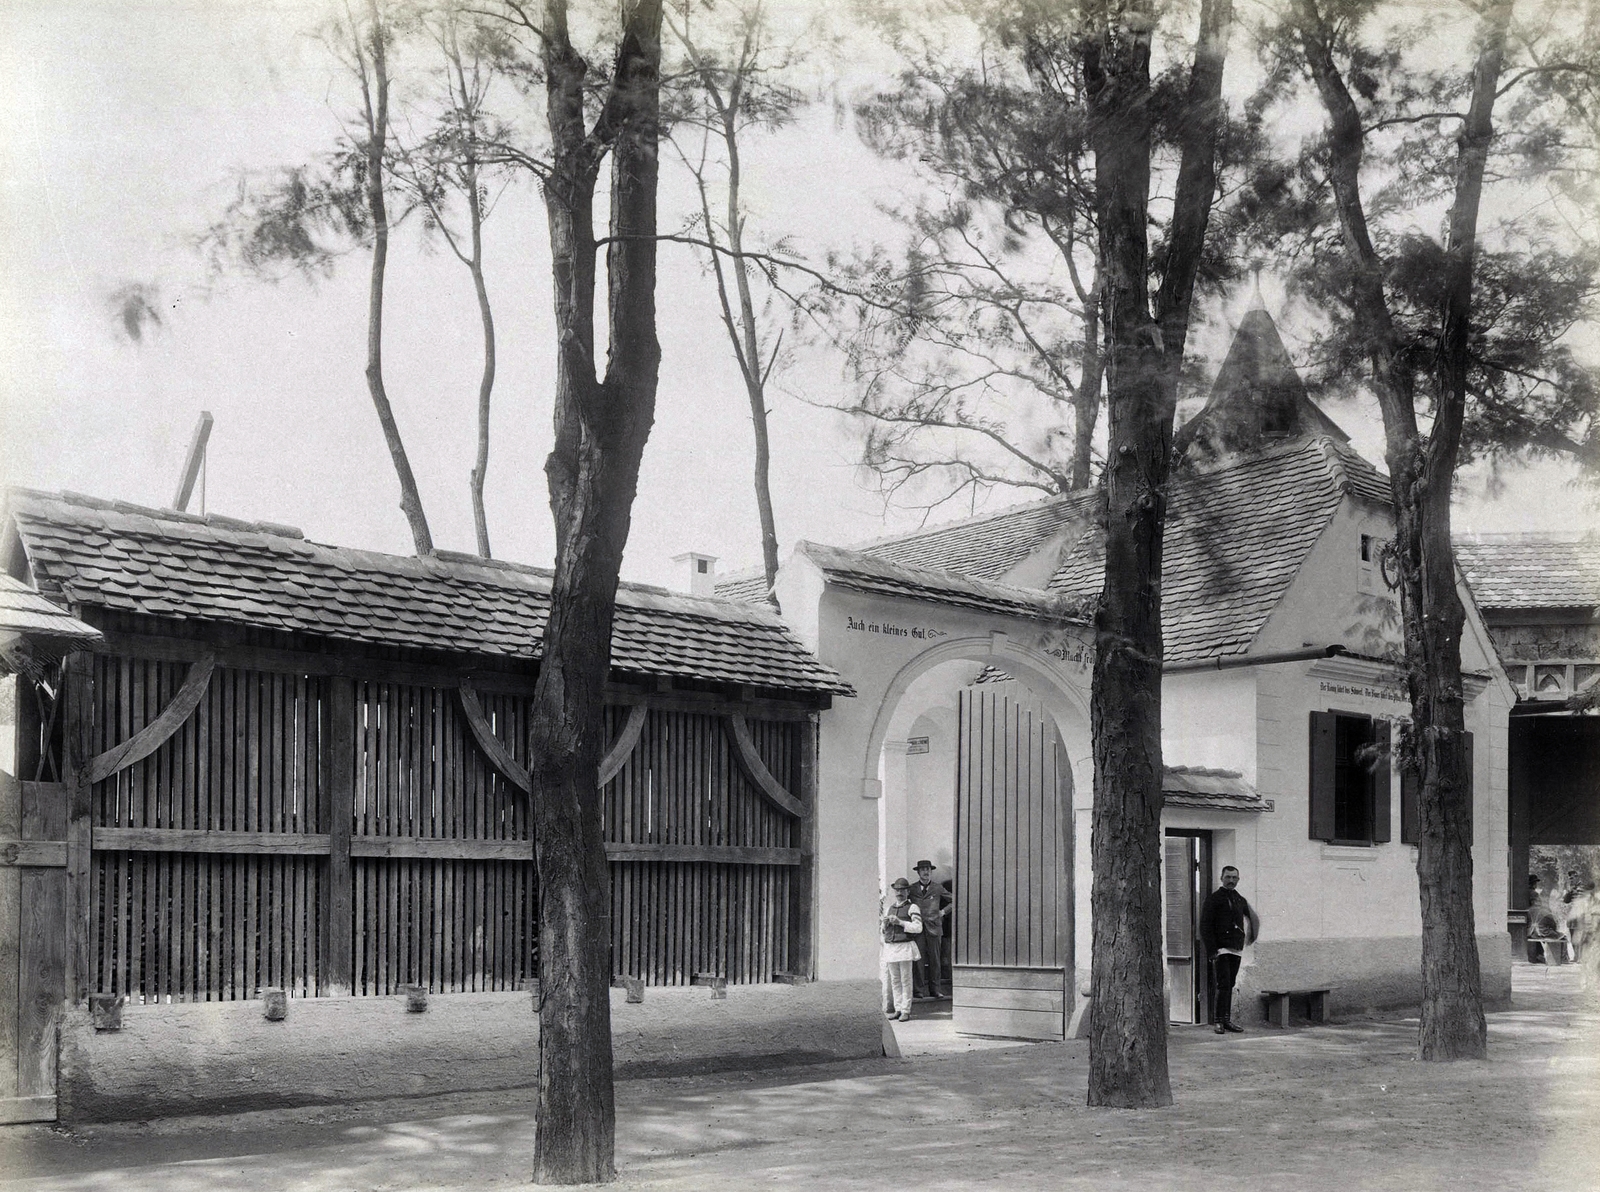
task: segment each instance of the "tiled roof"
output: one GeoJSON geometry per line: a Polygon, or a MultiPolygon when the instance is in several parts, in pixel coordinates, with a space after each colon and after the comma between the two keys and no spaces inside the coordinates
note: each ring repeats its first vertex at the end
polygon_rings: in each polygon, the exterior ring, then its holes
{"type": "Polygon", "coordinates": [[[1246,312],[1237,329],[1204,409],[1175,433],[1174,450],[1178,456],[1189,450],[1212,454],[1255,447],[1275,436],[1325,435],[1346,443],[1350,437],[1312,402],[1270,315],[1259,307],[1246,312]]]}
{"type": "MultiPolygon", "coordinates": [[[[1320,436],[1237,457],[1212,470],[1185,472],[1173,476],[1165,538],[1162,596],[1163,630],[1168,663],[1245,653],[1285,592],[1314,543],[1347,493],[1377,503],[1387,503],[1387,480],[1348,446],[1320,436]]],[[[1103,535],[1086,536],[1063,559],[1049,587],[1063,594],[1082,597],[1098,593],[1103,582],[1103,535]]]]}
{"type": "Polygon", "coordinates": [[[907,534],[858,545],[855,550],[913,567],[947,572],[995,581],[1033,552],[1039,544],[1060,528],[1063,497],[1052,497],[907,534]]]}
{"type": "Polygon", "coordinates": [[[6,574],[0,574],[0,634],[13,633],[92,642],[102,636],[98,630],[71,616],[62,609],[20,581],[6,574]]]}
{"type": "Polygon", "coordinates": [[[1166,806],[1197,807],[1210,809],[1255,812],[1270,810],[1272,805],[1257,793],[1238,771],[1200,767],[1177,766],[1165,768],[1163,779],[1163,801],[1166,806]]]}
{"type": "MultiPolygon", "coordinates": [[[[41,590],[77,603],[166,618],[201,619],[370,643],[531,660],[540,655],[551,581],[550,571],[448,552],[424,560],[311,543],[291,527],[177,513],[74,495],[12,489],[6,507],[41,590]]],[[[622,584],[618,592],[611,662],[617,672],[685,677],[787,690],[850,693],[838,674],[811,655],[769,608],[717,599],[693,598],[642,585],[622,584]]]]}
{"type": "Polygon", "coordinates": [[[1572,534],[1526,533],[1460,535],[1454,541],[1456,555],[1481,608],[1571,608],[1600,606],[1600,539],[1572,534]]]}
{"type": "Polygon", "coordinates": [[[715,583],[716,594],[721,599],[745,602],[761,602],[766,600],[767,588],[764,568],[755,568],[732,573],[717,577],[715,583]]]}
{"type": "MultiPolygon", "coordinates": [[[[1385,507],[1389,501],[1388,479],[1347,445],[1332,437],[1313,436],[1226,458],[1213,467],[1189,467],[1173,475],[1164,553],[1163,618],[1167,662],[1244,653],[1287,588],[1312,545],[1346,494],[1385,507]]],[[[1096,493],[1078,493],[1017,507],[1015,524],[1007,524],[1004,512],[981,519],[987,533],[1007,541],[1009,554],[1031,540],[1033,550],[1043,546],[1068,523],[1092,527],[1090,532],[1068,537],[1048,590],[1082,604],[1097,595],[1103,581],[1103,534],[1092,526],[1096,493]]],[[[913,567],[934,568],[972,538],[973,521],[864,546],[860,551],[913,567]]]]}
{"type": "Polygon", "coordinates": [[[870,593],[933,600],[941,604],[1025,617],[1048,617],[1054,620],[1088,624],[1087,619],[1069,600],[1042,590],[1014,587],[941,571],[908,567],[858,551],[801,542],[795,550],[811,559],[834,585],[870,593]]]}

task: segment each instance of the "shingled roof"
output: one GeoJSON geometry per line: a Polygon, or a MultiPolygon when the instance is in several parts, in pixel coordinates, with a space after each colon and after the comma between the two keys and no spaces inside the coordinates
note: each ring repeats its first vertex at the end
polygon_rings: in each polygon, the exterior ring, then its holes
{"type": "Polygon", "coordinates": [[[1579,608],[1600,606],[1600,538],[1572,534],[1524,532],[1516,533],[1461,535],[1454,539],[1456,554],[1479,606],[1486,609],[1535,608],[1579,608]]]}
{"type": "MultiPolygon", "coordinates": [[[[7,498],[7,520],[41,591],[73,603],[165,618],[203,620],[301,633],[339,640],[529,660],[540,657],[552,575],[543,569],[445,552],[431,559],[404,557],[313,543],[292,527],[153,509],[77,495],[11,489],[7,498]]],[[[618,672],[691,678],[784,690],[852,694],[838,674],[811,655],[769,608],[748,604],[678,595],[658,588],[624,583],[618,591],[611,664],[618,672]]]]}
{"type": "Polygon", "coordinates": [[[866,552],[801,542],[795,552],[811,559],[834,585],[873,594],[930,599],[942,604],[1024,617],[1045,617],[1085,624],[1089,620],[1065,598],[1037,589],[1015,587],[940,570],[909,567],[866,552]]]}
{"type": "MultiPolygon", "coordinates": [[[[1311,436],[1223,459],[1216,466],[1187,468],[1173,475],[1164,553],[1163,616],[1168,662],[1245,653],[1287,588],[1310,549],[1346,495],[1385,507],[1390,499],[1387,479],[1345,443],[1331,436],[1311,436]]],[[[973,533],[975,525],[1008,542],[1007,553],[1025,555],[1020,546],[1031,539],[1035,550],[1046,547],[1065,525],[1086,525],[1090,531],[1061,537],[1063,552],[1047,590],[1077,603],[1096,597],[1103,582],[1103,535],[1093,527],[1094,493],[1078,493],[1018,507],[1015,524],[1008,524],[1004,513],[863,546],[860,551],[912,568],[939,569],[973,533]]],[[[937,600],[932,584],[923,586],[937,600]]]]}

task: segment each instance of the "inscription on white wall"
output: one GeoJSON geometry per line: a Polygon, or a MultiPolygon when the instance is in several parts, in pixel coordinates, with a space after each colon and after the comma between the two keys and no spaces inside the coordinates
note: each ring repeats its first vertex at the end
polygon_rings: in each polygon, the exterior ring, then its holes
{"type": "Polygon", "coordinates": [[[900,637],[921,640],[935,640],[949,635],[946,631],[924,626],[907,626],[888,621],[868,621],[847,614],[847,630],[892,637],[900,637]]]}
{"type": "Polygon", "coordinates": [[[1345,684],[1326,681],[1320,681],[1320,690],[1325,693],[1354,696],[1396,702],[1409,702],[1409,698],[1401,688],[1345,684]]]}

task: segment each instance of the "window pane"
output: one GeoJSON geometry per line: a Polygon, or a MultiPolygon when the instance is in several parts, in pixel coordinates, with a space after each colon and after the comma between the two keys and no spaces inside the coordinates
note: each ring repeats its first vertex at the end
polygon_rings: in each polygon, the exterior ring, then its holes
{"type": "Polygon", "coordinates": [[[1335,789],[1334,802],[1336,839],[1351,841],[1370,841],[1372,837],[1371,810],[1371,760],[1363,752],[1363,748],[1373,742],[1372,721],[1364,717],[1340,716],[1337,721],[1335,747],[1335,789]]]}

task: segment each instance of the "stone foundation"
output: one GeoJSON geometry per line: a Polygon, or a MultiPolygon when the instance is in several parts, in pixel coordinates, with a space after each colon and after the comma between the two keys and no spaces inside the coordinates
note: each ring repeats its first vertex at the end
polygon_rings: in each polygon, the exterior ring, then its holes
{"type": "MultiPolygon", "coordinates": [[[[529,993],[433,995],[425,1013],[408,1013],[405,996],[290,999],[284,1021],[266,1021],[260,1001],[125,1006],[120,1031],[95,1031],[86,1005],[69,1009],[61,1028],[59,1110],[62,1121],[129,1120],[532,1086],[535,1080],[538,1031],[529,993]]],[[[616,1074],[621,1079],[880,1055],[883,1047],[876,981],[730,987],[725,1000],[713,1000],[709,988],[648,988],[642,1004],[626,1004],[622,990],[611,991],[616,1074]]]]}

